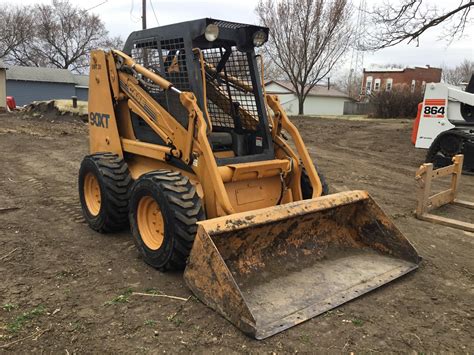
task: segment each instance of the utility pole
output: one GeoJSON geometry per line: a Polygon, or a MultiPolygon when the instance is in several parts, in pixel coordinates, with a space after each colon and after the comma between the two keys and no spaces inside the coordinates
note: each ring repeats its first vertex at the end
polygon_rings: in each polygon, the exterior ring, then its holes
{"type": "Polygon", "coordinates": [[[348,93],[350,97],[359,99],[363,93],[363,87],[354,87],[363,74],[364,55],[364,51],[361,49],[364,43],[363,39],[366,34],[366,23],[367,3],[366,5],[367,0],[360,0],[359,5],[357,11],[357,18],[356,25],[354,30],[355,40],[354,38],[355,45],[352,50],[352,54],[350,64],[350,70],[348,82],[349,86],[348,89],[348,93]]]}
{"type": "Polygon", "coordinates": [[[146,29],[146,0],[142,0],[142,29],[146,29]]]}

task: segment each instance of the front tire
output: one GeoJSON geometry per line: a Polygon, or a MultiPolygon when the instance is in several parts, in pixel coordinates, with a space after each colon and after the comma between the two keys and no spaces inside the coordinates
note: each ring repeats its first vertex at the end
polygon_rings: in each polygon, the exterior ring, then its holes
{"type": "Polygon", "coordinates": [[[428,150],[427,155],[425,161],[428,163],[433,163],[434,167],[438,168],[450,165],[452,164],[452,158],[457,154],[461,154],[463,149],[463,142],[462,137],[452,134],[446,133],[448,134],[443,134],[437,137],[428,150]]]}
{"type": "MultiPolygon", "coordinates": [[[[308,175],[305,168],[303,168],[301,174],[301,185],[302,195],[303,199],[311,199],[313,194],[313,189],[308,175]]],[[[329,187],[327,183],[324,175],[319,168],[315,165],[316,170],[322,185],[322,192],[321,196],[324,196],[329,194],[329,187]]]]}
{"type": "Polygon", "coordinates": [[[185,268],[187,259],[192,248],[197,229],[197,222],[205,218],[203,207],[195,188],[187,178],[179,173],[166,170],[160,170],[142,175],[137,181],[132,190],[130,204],[129,220],[135,245],[144,259],[146,263],[162,271],[171,270],[180,270],[185,268]]]}
{"type": "Polygon", "coordinates": [[[132,181],[127,164],[118,155],[110,153],[97,153],[85,157],[82,162],[79,172],[79,195],[84,218],[93,230],[103,233],[122,230],[128,228],[128,209],[129,197],[132,181]]]}

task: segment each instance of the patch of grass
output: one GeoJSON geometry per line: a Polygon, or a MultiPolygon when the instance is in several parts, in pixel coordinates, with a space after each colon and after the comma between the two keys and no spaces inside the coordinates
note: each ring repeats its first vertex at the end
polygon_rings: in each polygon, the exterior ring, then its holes
{"type": "Polygon", "coordinates": [[[185,322],[181,319],[177,317],[175,317],[171,319],[171,322],[177,327],[178,327],[185,322]]]}
{"type": "Polygon", "coordinates": [[[5,311],[9,312],[16,308],[17,308],[17,306],[13,304],[9,303],[5,303],[7,304],[2,305],[2,309],[5,311]]]}
{"type": "Polygon", "coordinates": [[[330,310],[326,312],[321,316],[324,317],[329,317],[334,315],[337,316],[341,316],[345,315],[344,312],[341,311],[337,309],[335,310],[330,310]]]}
{"type": "Polygon", "coordinates": [[[128,288],[121,294],[115,297],[111,300],[104,303],[105,306],[109,305],[113,305],[123,303],[127,303],[129,302],[129,298],[133,291],[131,288],[128,288]]]}
{"type": "Polygon", "coordinates": [[[152,320],[145,320],[144,323],[144,325],[153,327],[156,326],[157,322],[156,324],[156,321],[152,320]]]}
{"type": "Polygon", "coordinates": [[[354,319],[353,318],[352,323],[356,326],[362,326],[364,323],[364,321],[360,319],[356,319],[358,318],[354,319]]]}
{"type": "Polygon", "coordinates": [[[14,333],[18,331],[29,321],[35,318],[44,314],[45,312],[45,308],[41,305],[37,307],[28,312],[25,312],[18,316],[11,322],[7,324],[7,330],[12,333],[14,333]]]}
{"type": "Polygon", "coordinates": [[[306,334],[304,334],[300,336],[300,340],[305,343],[308,344],[312,343],[311,342],[311,341],[310,337],[306,334]]]}
{"type": "Polygon", "coordinates": [[[81,332],[85,330],[86,328],[81,322],[77,321],[73,322],[71,324],[73,331],[76,331],[81,332]]]}
{"type": "Polygon", "coordinates": [[[77,276],[71,271],[67,270],[62,270],[56,274],[56,277],[60,279],[65,278],[73,277],[77,276]]]}
{"type": "Polygon", "coordinates": [[[163,293],[153,288],[149,288],[145,290],[145,293],[150,294],[161,294],[163,293]]]}

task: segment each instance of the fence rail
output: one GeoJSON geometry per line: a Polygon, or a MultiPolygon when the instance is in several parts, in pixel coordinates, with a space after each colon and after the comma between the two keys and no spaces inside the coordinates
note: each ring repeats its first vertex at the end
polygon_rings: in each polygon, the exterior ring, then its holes
{"type": "Polygon", "coordinates": [[[344,104],[343,114],[346,115],[367,115],[373,112],[374,108],[372,104],[367,102],[353,102],[345,101],[344,104]]]}

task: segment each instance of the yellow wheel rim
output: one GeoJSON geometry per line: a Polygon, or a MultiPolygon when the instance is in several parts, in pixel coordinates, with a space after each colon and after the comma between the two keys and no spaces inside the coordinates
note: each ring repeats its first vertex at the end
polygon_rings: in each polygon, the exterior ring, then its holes
{"type": "Polygon", "coordinates": [[[86,205],[88,210],[91,215],[96,216],[98,215],[100,210],[101,204],[101,197],[100,186],[97,177],[92,173],[90,172],[86,174],[84,181],[84,196],[86,205]]]}
{"type": "Polygon", "coordinates": [[[139,200],[137,211],[137,219],[138,229],[141,237],[146,246],[152,250],[156,250],[160,248],[163,243],[164,237],[164,222],[162,214],[157,202],[150,196],[144,196],[139,200]]]}

